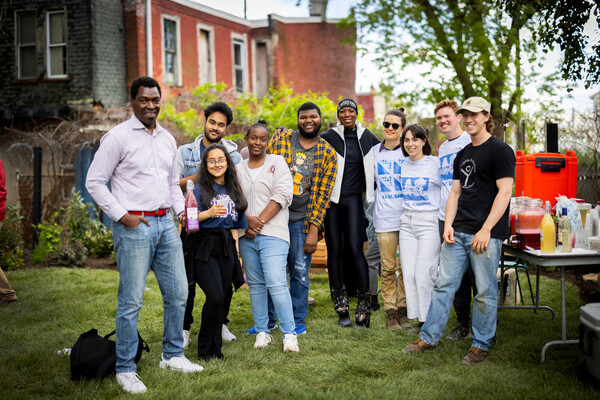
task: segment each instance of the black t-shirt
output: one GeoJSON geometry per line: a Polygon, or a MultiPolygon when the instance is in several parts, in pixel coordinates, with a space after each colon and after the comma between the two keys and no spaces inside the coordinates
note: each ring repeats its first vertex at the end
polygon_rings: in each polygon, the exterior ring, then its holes
{"type": "Polygon", "coordinates": [[[341,189],[341,195],[363,193],[366,187],[365,179],[365,175],[363,163],[363,156],[360,147],[357,134],[357,127],[352,128],[344,128],[344,137],[346,145],[345,161],[341,189]]]}
{"type": "MultiPolygon", "coordinates": [[[[515,176],[515,155],[513,150],[506,144],[493,136],[479,146],[468,145],[457,153],[454,163],[453,180],[460,180],[462,192],[458,200],[458,209],[453,225],[454,231],[470,234],[474,234],[479,231],[490,213],[494,200],[498,192],[497,179],[515,176]]],[[[493,228],[490,237],[503,240],[509,236],[509,207],[507,206],[504,214],[493,228]]]]}

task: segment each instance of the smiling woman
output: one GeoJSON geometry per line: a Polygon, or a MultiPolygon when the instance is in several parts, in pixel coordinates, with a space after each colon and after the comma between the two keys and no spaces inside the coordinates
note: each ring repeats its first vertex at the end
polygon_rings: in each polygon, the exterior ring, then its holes
{"type": "Polygon", "coordinates": [[[406,296],[407,310],[407,315],[409,319],[419,318],[419,326],[410,331],[414,334],[420,334],[420,328],[426,319],[431,297],[431,290],[436,280],[440,248],[438,221],[441,181],[439,167],[439,159],[431,155],[431,147],[428,141],[425,129],[418,125],[409,125],[404,129],[401,139],[403,153],[407,158],[402,166],[401,175],[402,190],[404,198],[404,212],[401,217],[399,238],[400,246],[400,255],[406,296]]]}
{"type": "Polygon", "coordinates": [[[287,275],[286,268],[290,238],[288,226],[289,218],[289,207],[293,198],[293,186],[291,172],[284,158],[279,155],[265,153],[269,139],[269,132],[265,121],[260,120],[250,127],[245,138],[248,143],[249,158],[237,166],[242,188],[249,201],[249,207],[247,211],[248,228],[240,235],[240,254],[243,260],[249,289],[252,312],[255,324],[254,329],[257,334],[254,347],[263,348],[273,341],[268,329],[268,294],[271,299],[280,324],[280,328],[283,334],[283,351],[299,352],[295,329],[295,324],[291,298],[287,285],[287,275]]]}

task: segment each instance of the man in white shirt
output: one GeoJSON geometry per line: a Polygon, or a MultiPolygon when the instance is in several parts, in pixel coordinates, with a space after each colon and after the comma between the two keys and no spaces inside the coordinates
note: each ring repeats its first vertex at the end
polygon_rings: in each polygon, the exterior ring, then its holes
{"type": "MultiPolygon", "coordinates": [[[[441,198],[439,218],[439,228],[441,242],[444,229],[446,204],[452,186],[453,168],[454,160],[458,152],[471,143],[471,137],[461,127],[461,116],[456,113],[460,106],[453,100],[446,99],[439,102],[434,109],[436,124],[441,132],[446,135],[447,139],[439,148],[440,174],[442,182],[441,189],[441,198]]],[[[471,292],[474,297],[477,293],[473,272],[470,266],[464,275],[460,286],[455,295],[453,304],[457,317],[457,324],[446,338],[455,341],[462,340],[470,336],[470,326],[471,292]]]]}
{"type": "Polygon", "coordinates": [[[134,114],[129,120],[118,125],[103,136],[87,175],[86,188],[103,211],[113,219],[112,230],[119,271],[118,305],[116,319],[116,379],[127,393],[143,393],[147,389],[136,373],[135,357],[138,344],[137,324],[148,272],[152,269],[157,279],[163,297],[164,313],[164,326],[162,352],[159,366],[183,372],[198,372],[204,369],[185,358],[182,348],[183,340],[182,334],[183,318],[187,295],[187,286],[182,247],[171,213],[171,207],[180,218],[184,210],[184,200],[180,187],[175,159],[177,148],[174,137],[157,123],[161,102],[161,88],[153,78],[141,77],[134,80],[131,87],[131,102],[134,114]],[[107,186],[109,179],[112,185],[110,191],[107,186]]]}

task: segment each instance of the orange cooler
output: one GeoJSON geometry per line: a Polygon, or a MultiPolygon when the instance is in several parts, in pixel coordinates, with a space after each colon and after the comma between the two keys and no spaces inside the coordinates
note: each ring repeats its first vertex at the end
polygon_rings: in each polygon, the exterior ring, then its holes
{"type": "Polygon", "coordinates": [[[575,152],[571,150],[567,151],[565,155],[557,153],[543,153],[525,154],[523,150],[518,150],[516,156],[516,185],[515,196],[526,196],[540,199],[544,202],[547,200],[551,202],[553,207],[556,202],[556,196],[563,195],[569,198],[576,198],[577,188],[577,158],[575,152]]]}

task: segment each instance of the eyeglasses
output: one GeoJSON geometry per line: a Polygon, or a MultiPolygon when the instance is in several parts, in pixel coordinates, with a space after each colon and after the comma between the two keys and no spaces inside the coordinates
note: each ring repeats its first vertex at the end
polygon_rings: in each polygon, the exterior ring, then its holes
{"type": "Polygon", "coordinates": [[[221,158],[216,160],[214,159],[207,160],[207,164],[212,167],[213,166],[217,165],[215,164],[223,165],[227,164],[227,160],[225,158],[221,158]]]}
{"type": "Polygon", "coordinates": [[[400,125],[401,124],[395,123],[390,123],[386,121],[383,122],[383,127],[386,129],[388,129],[390,126],[395,130],[399,129],[400,125]]]}

